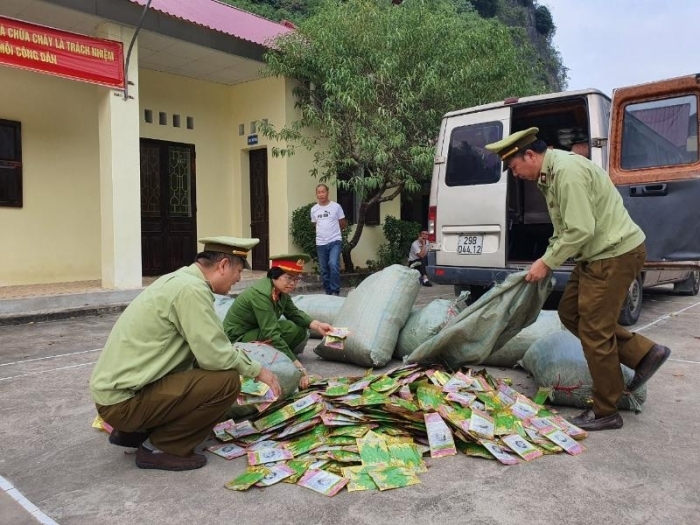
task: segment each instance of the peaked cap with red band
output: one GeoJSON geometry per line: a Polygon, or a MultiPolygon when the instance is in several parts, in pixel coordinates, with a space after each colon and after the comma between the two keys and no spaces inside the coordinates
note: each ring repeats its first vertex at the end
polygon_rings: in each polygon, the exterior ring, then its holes
{"type": "Polygon", "coordinates": [[[270,257],[271,264],[271,268],[279,268],[288,273],[302,273],[304,268],[304,264],[310,262],[311,258],[305,254],[286,254],[270,257]]]}

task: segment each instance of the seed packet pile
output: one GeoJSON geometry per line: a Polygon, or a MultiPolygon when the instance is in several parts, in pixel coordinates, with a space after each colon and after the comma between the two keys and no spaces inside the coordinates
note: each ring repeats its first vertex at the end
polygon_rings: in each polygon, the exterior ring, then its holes
{"type": "MultiPolygon", "coordinates": [[[[450,372],[438,366],[428,368],[414,364],[399,367],[380,375],[367,371],[364,376],[350,377],[314,378],[309,388],[287,399],[275,401],[249,421],[225,421],[215,426],[214,433],[220,443],[206,449],[226,459],[245,457],[248,465],[245,471],[224,485],[231,490],[247,490],[253,487],[266,487],[279,482],[296,484],[330,497],[345,488],[349,491],[384,490],[405,487],[420,483],[419,475],[427,471],[425,456],[434,459],[458,454],[494,460],[506,465],[528,462],[548,454],[563,453],[576,456],[586,449],[578,442],[588,434],[543,406],[551,392],[542,390],[532,399],[513,389],[509,381],[495,378],[485,372],[466,369],[450,372]]],[[[259,389],[245,395],[259,395],[259,389]]]]}

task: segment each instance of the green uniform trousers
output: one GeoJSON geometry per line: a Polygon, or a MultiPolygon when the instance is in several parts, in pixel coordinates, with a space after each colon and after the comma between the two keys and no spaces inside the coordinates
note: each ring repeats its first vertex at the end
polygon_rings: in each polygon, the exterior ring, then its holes
{"type": "Polygon", "coordinates": [[[620,364],[634,369],[655,343],[636,333],[631,333],[616,323],[631,283],[639,274],[646,258],[646,247],[642,244],[626,253],[615,257],[587,262],[579,262],[572,273],[559,304],[558,310],[561,321],[567,329],[580,339],[593,383],[593,410],[597,417],[603,417],[617,412],[616,405],[624,390],[625,386],[620,364]]]}
{"type": "Polygon", "coordinates": [[[116,429],[127,432],[150,430],[150,442],[162,451],[183,457],[191,455],[196,447],[207,437],[215,424],[223,420],[228,410],[235,401],[240,391],[240,376],[236,370],[215,371],[199,369],[170,374],[144,387],[133,397],[117,404],[108,406],[96,405],[99,415],[108,423],[116,429]]]}
{"type": "MultiPolygon", "coordinates": [[[[282,338],[295,356],[302,353],[304,348],[301,344],[304,343],[307,337],[307,329],[289,320],[279,320],[279,327],[282,338]]],[[[248,331],[241,336],[237,341],[246,342],[261,341],[260,330],[256,328],[248,331]]],[[[297,358],[288,357],[293,361],[297,358]]]]}

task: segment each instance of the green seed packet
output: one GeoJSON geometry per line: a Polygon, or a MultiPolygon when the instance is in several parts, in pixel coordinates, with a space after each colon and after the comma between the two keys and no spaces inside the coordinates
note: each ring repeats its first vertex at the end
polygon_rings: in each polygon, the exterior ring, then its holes
{"type": "Polygon", "coordinates": [[[286,463],[286,465],[295,472],[289,477],[284,479],[283,482],[292,484],[296,483],[311,465],[311,461],[294,460],[291,460],[286,463]]]}
{"type": "Polygon", "coordinates": [[[420,483],[420,481],[415,472],[410,469],[392,466],[381,469],[371,469],[368,473],[380,491],[404,487],[420,483]]]}
{"type": "Polygon", "coordinates": [[[390,465],[395,466],[408,468],[416,472],[424,472],[428,470],[423,460],[421,452],[418,449],[413,443],[390,443],[388,447],[390,458],[390,465]]]}
{"type": "Polygon", "coordinates": [[[349,386],[346,384],[342,385],[339,385],[326,388],[324,395],[328,397],[334,397],[347,395],[349,392],[349,386]]]}
{"type": "Polygon", "coordinates": [[[331,437],[336,436],[347,436],[357,438],[362,437],[376,425],[364,424],[366,425],[359,425],[336,428],[331,431],[330,434],[331,437]]]}
{"type": "Polygon", "coordinates": [[[357,444],[363,465],[368,466],[387,466],[390,462],[390,457],[387,445],[386,440],[379,435],[371,431],[363,438],[357,438],[357,444]]]}
{"type": "Polygon", "coordinates": [[[225,484],[225,488],[232,490],[243,491],[247,490],[256,483],[260,481],[271,472],[265,467],[248,467],[242,474],[225,484]]]}
{"type": "Polygon", "coordinates": [[[376,490],[377,487],[372,478],[368,472],[369,468],[362,466],[357,466],[353,467],[345,467],[341,469],[342,476],[349,480],[347,487],[348,492],[371,490],[376,490]]]}
{"type": "Polygon", "coordinates": [[[467,432],[469,431],[469,419],[464,417],[463,414],[457,412],[455,408],[451,406],[447,405],[441,405],[438,410],[438,414],[455,428],[467,432]]]}
{"type": "Polygon", "coordinates": [[[464,451],[467,456],[480,457],[485,459],[494,460],[496,459],[484,446],[476,443],[471,442],[464,445],[464,451]]]}
{"type": "Polygon", "coordinates": [[[342,450],[335,450],[333,451],[329,451],[328,454],[329,459],[341,463],[361,463],[361,457],[359,453],[342,450]]]}
{"type": "Polygon", "coordinates": [[[247,394],[253,396],[262,396],[270,389],[268,385],[264,383],[256,381],[254,379],[245,377],[241,384],[241,388],[240,393],[247,394]]]}
{"type": "Polygon", "coordinates": [[[323,439],[316,435],[312,434],[308,434],[289,442],[284,446],[288,450],[296,457],[315,449],[323,444],[323,439]]]}
{"type": "Polygon", "coordinates": [[[386,392],[390,390],[396,390],[401,386],[397,380],[393,378],[385,376],[381,376],[380,378],[373,382],[370,386],[371,389],[377,392],[386,392]]]}
{"type": "Polygon", "coordinates": [[[260,431],[265,430],[278,425],[286,421],[291,418],[309,410],[314,409],[314,405],[318,403],[323,399],[318,393],[314,392],[285,406],[281,409],[276,411],[257,420],[253,425],[260,431]]]}
{"type": "Polygon", "coordinates": [[[495,411],[504,408],[504,405],[494,392],[486,392],[484,393],[478,393],[477,397],[485,406],[488,411],[495,411]]]}
{"type": "Polygon", "coordinates": [[[518,425],[520,420],[510,413],[505,411],[503,412],[497,412],[493,414],[494,418],[494,435],[505,435],[513,433],[518,425]]]}
{"type": "Polygon", "coordinates": [[[445,398],[440,386],[426,384],[418,387],[417,394],[418,404],[421,410],[426,411],[437,411],[441,405],[445,403],[445,398]]]}
{"type": "Polygon", "coordinates": [[[532,401],[538,405],[544,405],[547,400],[552,399],[553,393],[553,387],[540,387],[534,397],[533,395],[532,401]]]}
{"type": "Polygon", "coordinates": [[[342,435],[338,436],[330,436],[325,440],[325,444],[328,445],[333,446],[356,445],[356,438],[352,436],[345,436],[342,435]]]}
{"type": "Polygon", "coordinates": [[[375,430],[376,433],[388,436],[400,437],[405,436],[410,436],[410,433],[402,429],[387,425],[379,425],[375,430]]]}
{"type": "Polygon", "coordinates": [[[387,396],[381,393],[376,392],[370,389],[366,390],[359,396],[351,398],[347,396],[343,399],[343,403],[352,407],[356,407],[376,405],[383,404],[387,398],[387,396]]]}

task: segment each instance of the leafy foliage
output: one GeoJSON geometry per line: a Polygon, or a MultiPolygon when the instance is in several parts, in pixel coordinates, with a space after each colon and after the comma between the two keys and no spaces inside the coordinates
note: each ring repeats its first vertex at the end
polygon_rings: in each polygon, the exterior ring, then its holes
{"type": "Polygon", "coordinates": [[[404,264],[406,263],[411,245],[417,238],[421,228],[420,224],[416,222],[403,221],[392,216],[387,216],[383,226],[383,232],[387,242],[381,245],[378,249],[378,261],[371,260],[366,262],[369,269],[378,270],[388,267],[393,264],[404,264]]]}
{"type": "Polygon", "coordinates": [[[315,227],[311,221],[310,216],[310,211],[314,204],[312,202],[293,211],[290,231],[294,243],[301,248],[302,252],[308,254],[317,263],[318,257],[316,250],[316,236],[315,227]]]}
{"type": "Polygon", "coordinates": [[[547,7],[542,5],[538,5],[535,10],[535,27],[538,33],[544,35],[548,35],[553,32],[555,28],[552,17],[551,13],[547,7]]]}
{"type": "Polygon", "coordinates": [[[220,0],[224,2],[244,10],[264,17],[276,21],[289,20],[294,22],[298,22],[306,18],[312,14],[321,2],[321,0],[220,0]]]}
{"type": "Polygon", "coordinates": [[[470,0],[470,2],[479,15],[485,18],[491,18],[495,16],[498,10],[498,0],[470,0]]]}
{"type": "Polygon", "coordinates": [[[361,200],[355,232],[344,250],[345,267],[352,269],[350,254],[361,238],[367,206],[393,199],[403,191],[416,192],[431,173],[436,137],[442,115],[448,111],[508,97],[543,92],[546,88],[537,65],[527,62],[527,45],[515,45],[507,28],[499,22],[483,19],[471,10],[458,13],[453,0],[413,0],[395,8],[387,0],[324,0],[314,15],[300,24],[299,29],[278,39],[276,47],[266,55],[268,74],[297,80],[296,97],[301,119],[278,131],[271,123],[260,126],[264,134],[283,143],[283,147],[273,148],[273,155],[291,155],[298,144],[314,152],[315,163],[312,173],[323,181],[335,181],[339,174],[350,174],[349,180],[337,181],[340,186],[354,191],[361,200]]]}

